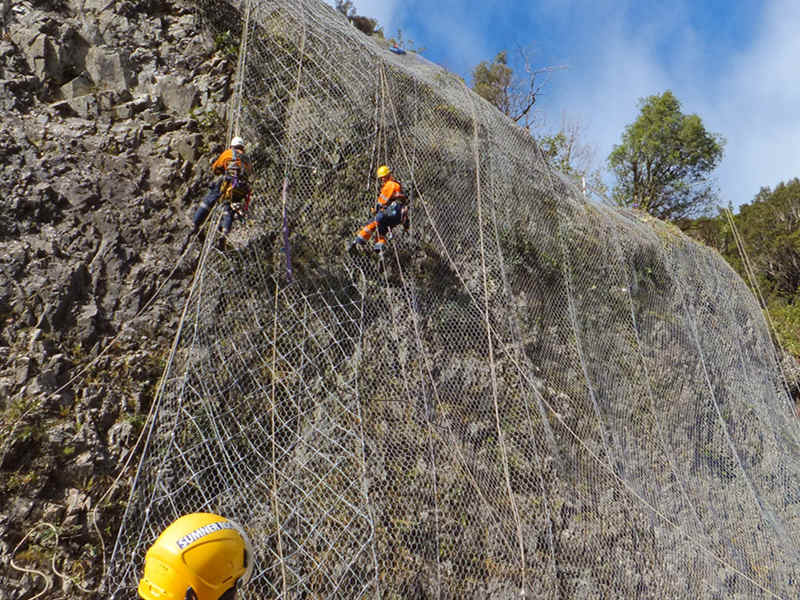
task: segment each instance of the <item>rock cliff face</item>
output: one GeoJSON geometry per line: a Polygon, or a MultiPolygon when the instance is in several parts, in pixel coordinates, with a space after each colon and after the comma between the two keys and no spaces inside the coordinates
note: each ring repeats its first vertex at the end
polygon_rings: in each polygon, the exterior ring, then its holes
{"type": "MultiPolygon", "coordinates": [[[[224,117],[236,61],[196,23],[192,3],[178,1],[26,0],[0,5],[0,318],[0,599],[28,597],[51,585],[45,597],[78,597],[98,581],[100,541],[89,514],[110,486],[138,437],[193,273],[197,247],[180,258],[180,248],[189,228],[189,218],[208,181],[208,163],[224,145],[224,117]],[[14,568],[49,564],[54,555],[64,580],[54,581],[14,568]],[[56,552],[52,532],[57,530],[60,549],[56,552]]],[[[105,533],[113,530],[127,480],[124,476],[102,502],[97,521],[105,533]]]]}

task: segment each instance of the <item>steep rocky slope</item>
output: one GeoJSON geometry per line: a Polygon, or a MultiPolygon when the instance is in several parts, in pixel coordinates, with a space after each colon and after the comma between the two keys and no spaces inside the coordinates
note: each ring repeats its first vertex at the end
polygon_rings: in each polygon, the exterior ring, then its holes
{"type": "MultiPolygon", "coordinates": [[[[51,562],[56,530],[62,547],[55,562],[66,575],[45,597],[75,596],[78,585],[91,587],[96,580],[100,542],[88,515],[108,489],[133,445],[146,415],[193,271],[197,247],[178,259],[193,207],[205,191],[208,160],[222,149],[226,106],[236,61],[196,24],[192,3],[175,1],[36,0],[4,4],[0,48],[0,452],[0,599],[28,597],[46,585],[42,577],[10,567],[13,556],[17,566],[34,567],[51,562]]],[[[113,528],[127,480],[124,476],[97,515],[106,533],[113,528]]]]}
{"type": "MultiPolygon", "coordinates": [[[[259,190],[287,189],[295,286],[273,288],[285,268],[280,203],[258,200],[239,251],[207,254],[208,286],[197,286],[189,335],[178,346],[134,494],[107,574],[122,598],[132,597],[148,540],[177,511],[212,506],[248,520],[263,568],[249,591],[275,598],[283,566],[308,597],[374,588],[385,597],[509,598],[527,585],[533,597],[754,597],[752,579],[794,592],[796,569],[796,437],[779,401],[761,316],[741,283],[717,258],[643,215],[587,205],[535,153],[528,135],[470,95],[462,81],[419,59],[374,58],[382,51],[323,3],[264,2],[251,30],[241,124],[255,146],[259,190]],[[372,197],[370,151],[381,128],[390,148],[411,140],[413,184],[419,193],[412,231],[393,242],[403,269],[388,268],[380,278],[372,256],[336,259],[372,197]],[[395,128],[377,115],[377,102],[390,97],[395,128]],[[687,551],[685,532],[698,530],[705,539],[687,551]],[[289,549],[287,560],[270,561],[275,546],[289,549]],[[720,556],[738,571],[722,573],[720,556]],[[490,209],[495,227],[482,226],[490,209]]],[[[198,248],[179,256],[192,207],[203,193],[205,167],[221,146],[236,49],[236,2],[199,1],[217,35],[202,34],[187,2],[5,2],[2,65],[0,252],[0,393],[3,417],[0,441],[0,598],[109,597],[95,592],[133,479],[132,452],[155,390],[193,271],[198,248]]]]}

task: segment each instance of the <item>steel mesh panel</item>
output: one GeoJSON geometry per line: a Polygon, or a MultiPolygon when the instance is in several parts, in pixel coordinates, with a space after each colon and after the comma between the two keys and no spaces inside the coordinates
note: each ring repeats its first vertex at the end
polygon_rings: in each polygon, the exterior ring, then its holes
{"type": "Polygon", "coordinates": [[[317,1],[201,2],[197,14],[213,36],[228,31],[239,46],[247,44],[242,76],[226,117],[250,143],[257,174],[253,216],[234,230],[234,248],[219,252],[210,233],[202,255],[181,328],[150,423],[149,435],[105,583],[113,598],[132,595],[146,548],[166,524],[186,511],[213,510],[240,521],[256,545],[256,569],[244,598],[598,598],[797,597],[798,587],[798,428],[764,319],[749,290],[719,256],[645,214],[589,204],[570,181],[550,168],[531,137],[471,92],[461,80],[413,53],[398,57],[351,27],[339,13],[317,1]],[[343,253],[377,194],[373,174],[385,162],[414,193],[411,232],[392,238],[382,269],[372,256],[343,253]],[[284,213],[291,236],[292,276],[286,269],[284,213]]]}

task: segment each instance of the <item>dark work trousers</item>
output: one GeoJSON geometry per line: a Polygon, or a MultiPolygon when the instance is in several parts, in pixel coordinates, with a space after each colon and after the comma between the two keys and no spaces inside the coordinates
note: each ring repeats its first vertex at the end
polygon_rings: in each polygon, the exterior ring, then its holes
{"type": "MultiPolygon", "coordinates": [[[[195,213],[193,220],[194,230],[198,230],[221,195],[221,190],[222,180],[218,180],[211,185],[207,194],[195,213]]],[[[230,231],[233,219],[233,212],[229,203],[226,203],[223,208],[223,213],[221,218],[220,227],[221,231],[227,235],[230,231]]]]}
{"type": "Polygon", "coordinates": [[[377,223],[378,235],[382,238],[388,232],[389,228],[396,226],[402,222],[402,206],[394,202],[393,204],[377,213],[375,219],[377,223]]]}

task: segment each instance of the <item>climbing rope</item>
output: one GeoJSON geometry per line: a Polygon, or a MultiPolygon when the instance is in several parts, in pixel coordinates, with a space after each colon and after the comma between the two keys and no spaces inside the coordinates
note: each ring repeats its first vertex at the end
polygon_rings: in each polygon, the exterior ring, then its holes
{"type": "MultiPolygon", "coordinates": [[[[691,263],[692,249],[666,266],[652,247],[660,235],[618,212],[584,205],[566,181],[550,173],[529,138],[480,100],[465,96],[462,82],[411,54],[381,68],[383,49],[358,33],[332,7],[286,0],[252,15],[247,90],[243,89],[241,127],[271,137],[268,153],[286,161],[265,170],[265,182],[278,191],[283,170],[286,194],[268,210],[273,225],[299,204],[314,206],[292,221],[298,278],[286,284],[275,228],[262,228],[242,252],[211,255],[204,284],[195,294],[175,367],[168,377],[151,444],[112,563],[119,590],[130,590],[148,537],[165,520],[184,510],[218,509],[246,515],[257,548],[256,575],[244,593],[261,597],[450,597],[488,593],[486,584],[518,592],[522,576],[528,596],[569,597],[592,587],[602,596],[647,589],[671,596],[701,595],[713,590],[766,595],[696,547],[692,539],[780,594],[791,588],[793,523],[779,503],[793,497],[790,441],[779,429],[770,437],[772,368],[769,357],[743,362],[744,352],[764,348],[764,333],[750,302],[710,302],[724,287],[726,273],[711,283],[692,281],[692,268],[708,279],[719,265],[691,263]],[[347,230],[339,194],[360,190],[365,162],[367,190],[375,186],[374,162],[380,160],[424,183],[417,230],[387,245],[379,272],[371,258],[338,260],[325,251],[347,230]],[[754,509],[709,401],[688,319],[677,307],[682,295],[698,318],[717,312],[714,322],[695,322],[722,412],[753,409],[757,416],[729,429],[766,510],[788,518],[780,541],[754,509]],[[690,264],[660,290],[661,267],[677,269],[690,264]],[[741,332],[742,340],[714,345],[713,336],[741,332]],[[312,163],[314,176],[295,177],[296,163],[312,163]],[[757,384],[751,396],[735,395],[748,382],[757,384]],[[690,509],[703,516],[701,531],[690,509]],[[520,519],[526,539],[520,551],[520,519]]],[[[214,0],[199,0],[213,12],[214,0]]]]}
{"type": "Polygon", "coordinates": [[[228,122],[227,139],[231,140],[234,135],[240,135],[240,121],[242,109],[243,87],[246,73],[250,24],[251,8],[252,0],[246,0],[245,5],[245,12],[239,49],[237,60],[237,67],[235,75],[235,86],[233,96],[233,104],[231,113],[231,117],[228,122]]]}
{"type": "MultiPolygon", "coordinates": [[[[272,332],[272,360],[270,406],[272,484],[272,503],[274,515],[277,540],[278,558],[280,563],[283,597],[287,596],[288,585],[285,560],[283,551],[282,528],[277,495],[278,491],[277,472],[276,435],[275,415],[277,410],[276,395],[276,388],[278,377],[277,366],[278,327],[280,281],[276,276],[274,284],[274,301],[273,308],[274,314],[272,332]]],[[[286,225],[288,196],[289,165],[295,161],[296,146],[290,142],[288,158],[284,171],[282,202],[282,215],[284,226],[284,233],[285,255],[287,263],[287,273],[291,281],[291,271],[288,226],[286,225]]],[[[302,27],[296,79],[293,96],[295,102],[299,102],[301,85],[303,74],[303,60],[305,59],[306,25],[304,0],[299,3],[302,27]]]]}
{"type": "Polygon", "coordinates": [[[477,115],[475,109],[473,95],[462,81],[472,111],[473,133],[472,145],[475,170],[476,190],[476,205],[478,218],[479,250],[481,261],[481,272],[484,295],[484,319],[486,327],[488,348],[488,359],[491,377],[491,385],[496,429],[500,448],[506,488],[516,526],[521,566],[521,584],[522,594],[527,592],[525,550],[521,519],[511,484],[505,436],[501,426],[496,367],[494,352],[493,335],[490,316],[490,294],[488,280],[488,271],[486,263],[486,250],[484,236],[481,181],[481,167],[479,151],[479,139],[477,115]]]}
{"type": "MultiPolygon", "coordinates": [[[[436,406],[441,406],[441,401],[438,397],[438,388],[434,377],[429,359],[425,350],[416,316],[416,308],[411,300],[407,298],[407,303],[414,327],[415,334],[415,338],[418,350],[423,357],[423,361],[425,365],[430,386],[436,396],[436,406]]],[[[456,451],[464,472],[473,487],[483,502],[488,514],[493,516],[498,526],[503,522],[496,513],[496,508],[485,497],[479,484],[472,476],[467,465],[469,464],[465,457],[461,453],[460,448],[456,447],[456,451]]],[[[406,160],[406,167],[410,166],[413,171],[413,164],[408,159],[402,140],[402,131],[394,109],[392,97],[383,69],[381,69],[382,81],[382,100],[388,97],[388,104],[391,109],[394,117],[393,121],[397,132],[398,138],[404,153],[406,160]]],[[[402,289],[407,290],[411,289],[409,284],[403,272],[402,264],[396,246],[393,244],[394,257],[402,283],[402,289]]],[[[428,417],[428,427],[429,435],[438,435],[428,417]]],[[[441,579],[440,567],[437,554],[438,585],[440,585],[441,579]]],[[[448,428],[453,439],[457,438],[448,423],[448,428]]],[[[519,525],[519,517],[518,512],[514,514],[519,525]]],[[[384,279],[387,289],[389,286],[388,279],[384,279]]],[[[512,495],[510,495],[510,500],[513,504],[514,500],[512,495]]],[[[395,334],[397,337],[396,324],[395,320],[395,334]]],[[[386,272],[384,269],[384,277],[386,278],[386,272]]],[[[446,444],[445,440],[441,440],[443,444],[446,444]]],[[[523,582],[525,577],[523,572],[523,582]]],[[[391,307],[391,298],[389,301],[391,307]]],[[[496,391],[496,387],[492,388],[496,391]]],[[[508,484],[508,478],[506,480],[508,484]]]]}
{"type": "MultiPolygon", "coordinates": [[[[487,514],[498,528],[502,527],[502,520],[495,507],[486,497],[485,493],[469,469],[469,463],[458,444],[453,444],[441,436],[431,423],[428,429],[429,433],[438,439],[442,445],[455,451],[458,461],[463,473],[480,500],[487,514]]],[[[420,329],[416,307],[409,303],[409,312],[414,330],[414,338],[418,352],[422,357],[420,368],[421,372],[424,364],[424,375],[423,379],[427,379],[429,385],[434,395],[435,403],[437,407],[442,405],[442,400],[440,396],[436,379],[433,373],[432,360],[425,348],[420,329]]],[[[395,247],[395,259],[403,289],[412,289],[404,273],[400,258],[395,247]]],[[[452,428],[452,424],[447,419],[446,428],[451,440],[459,438],[452,428]]],[[[513,553],[513,549],[505,538],[501,538],[508,551],[513,553]]]]}
{"type": "MultiPolygon", "coordinates": [[[[116,488],[123,475],[127,470],[141,443],[148,430],[148,426],[155,412],[167,369],[165,368],[157,385],[153,402],[145,419],[144,424],[135,443],[127,451],[127,456],[123,465],[119,470],[114,480],[99,499],[95,503],[94,508],[91,512],[92,518],[92,526],[100,543],[101,549],[102,572],[105,572],[106,556],[104,539],[98,523],[98,512],[106,499],[116,488]]],[[[51,523],[40,522],[29,531],[11,555],[15,556],[18,549],[34,531],[43,526],[51,527],[56,535],[52,562],[53,572],[62,579],[70,581],[85,593],[94,593],[100,591],[101,584],[94,588],[85,586],[76,579],[61,572],[55,567],[58,554],[58,531],[51,523]]],[[[149,300],[128,323],[132,322],[147,310],[158,297],[161,291],[171,280],[186,255],[191,249],[192,245],[188,243],[172,270],[149,300]]],[[[98,356],[55,392],[59,393],[83,376],[113,345],[117,341],[124,331],[127,323],[120,328],[120,332],[105,346],[98,356]]],[[[9,565],[20,571],[39,574],[49,582],[51,580],[38,570],[27,569],[18,567],[12,559],[9,565]]],[[[175,350],[177,338],[174,343],[167,362],[167,368],[171,364],[175,350]]],[[[215,210],[203,226],[205,228],[217,215],[215,210]]],[[[180,331],[186,315],[187,301],[178,329],[180,331]]],[[[205,261],[205,251],[201,256],[201,266],[205,261]]],[[[51,581],[48,586],[40,595],[49,590],[52,585],[51,581]]],[[[195,284],[198,267],[193,282],[193,289],[195,284]]],[[[30,407],[27,412],[31,412],[36,407],[30,407]]],[[[21,418],[14,425],[20,422],[21,418]]]]}
{"type": "MultiPolygon", "coordinates": [[[[564,429],[587,454],[604,471],[635,500],[676,531],[699,550],[721,566],[730,570],[772,598],[780,597],[753,578],[709,548],[701,539],[681,528],[679,523],[651,503],[639,492],[617,474],[613,466],[599,456],[564,419],[564,418],[538,390],[530,378],[530,374],[525,371],[505,344],[501,344],[501,349],[509,360],[514,364],[520,374],[527,382],[530,390],[546,407],[564,429]]],[[[453,259],[430,211],[425,195],[420,190],[418,196],[440,248],[447,258],[450,265],[465,290],[476,306],[480,305],[461,274],[458,265],[453,259]]],[[[398,135],[398,143],[406,164],[410,163],[402,135],[398,135]]],[[[395,122],[399,123],[392,98],[388,96],[389,105],[393,112],[395,122]]],[[[490,332],[493,327],[489,324],[490,332]]],[[[555,185],[551,182],[551,188],[555,185]]]]}
{"type": "MultiPolygon", "coordinates": [[[[11,558],[9,564],[12,568],[20,572],[32,575],[38,575],[45,580],[45,586],[43,590],[30,598],[30,600],[35,600],[42,596],[53,588],[54,583],[52,578],[40,570],[26,567],[16,564],[14,558],[19,550],[32,535],[35,531],[42,527],[49,527],[52,531],[54,535],[54,548],[58,549],[58,532],[55,526],[49,523],[41,522],[28,531],[28,532],[15,547],[11,553],[11,558]]],[[[56,556],[55,550],[51,563],[51,566],[54,572],[58,574],[55,562],[56,556]]],[[[80,588],[85,592],[90,591],[80,588]]]]}
{"type": "MultiPolygon", "coordinates": [[[[789,411],[796,418],[800,416],[791,402],[791,387],[783,363],[782,357],[788,354],[773,320],[757,279],[754,267],[745,246],[744,241],[736,225],[734,217],[730,209],[725,207],[724,211],[740,256],[751,290],[753,290],[773,338],[781,352],[781,356],[775,356],[775,361],[780,372],[784,387],[789,391],[788,397],[789,411]]],[[[800,394],[800,377],[795,384],[796,391],[800,394]]]]}
{"type": "MultiPolygon", "coordinates": [[[[354,366],[354,392],[359,430],[360,452],[359,459],[362,481],[362,488],[367,509],[371,542],[370,546],[374,571],[375,597],[380,598],[379,588],[380,574],[376,544],[377,544],[374,512],[370,501],[369,488],[369,477],[367,463],[366,433],[364,426],[364,412],[362,408],[362,399],[360,395],[358,383],[360,370],[360,361],[356,359],[354,366]]],[[[357,335],[359,353],[363,355],[363,343],[365,335],[365,305],[367,294],[366,290],[367,284],[365,274],[360,269],[360,284],[359,291],[360,298],[358,318],[358,337],[357,335]]]]}

